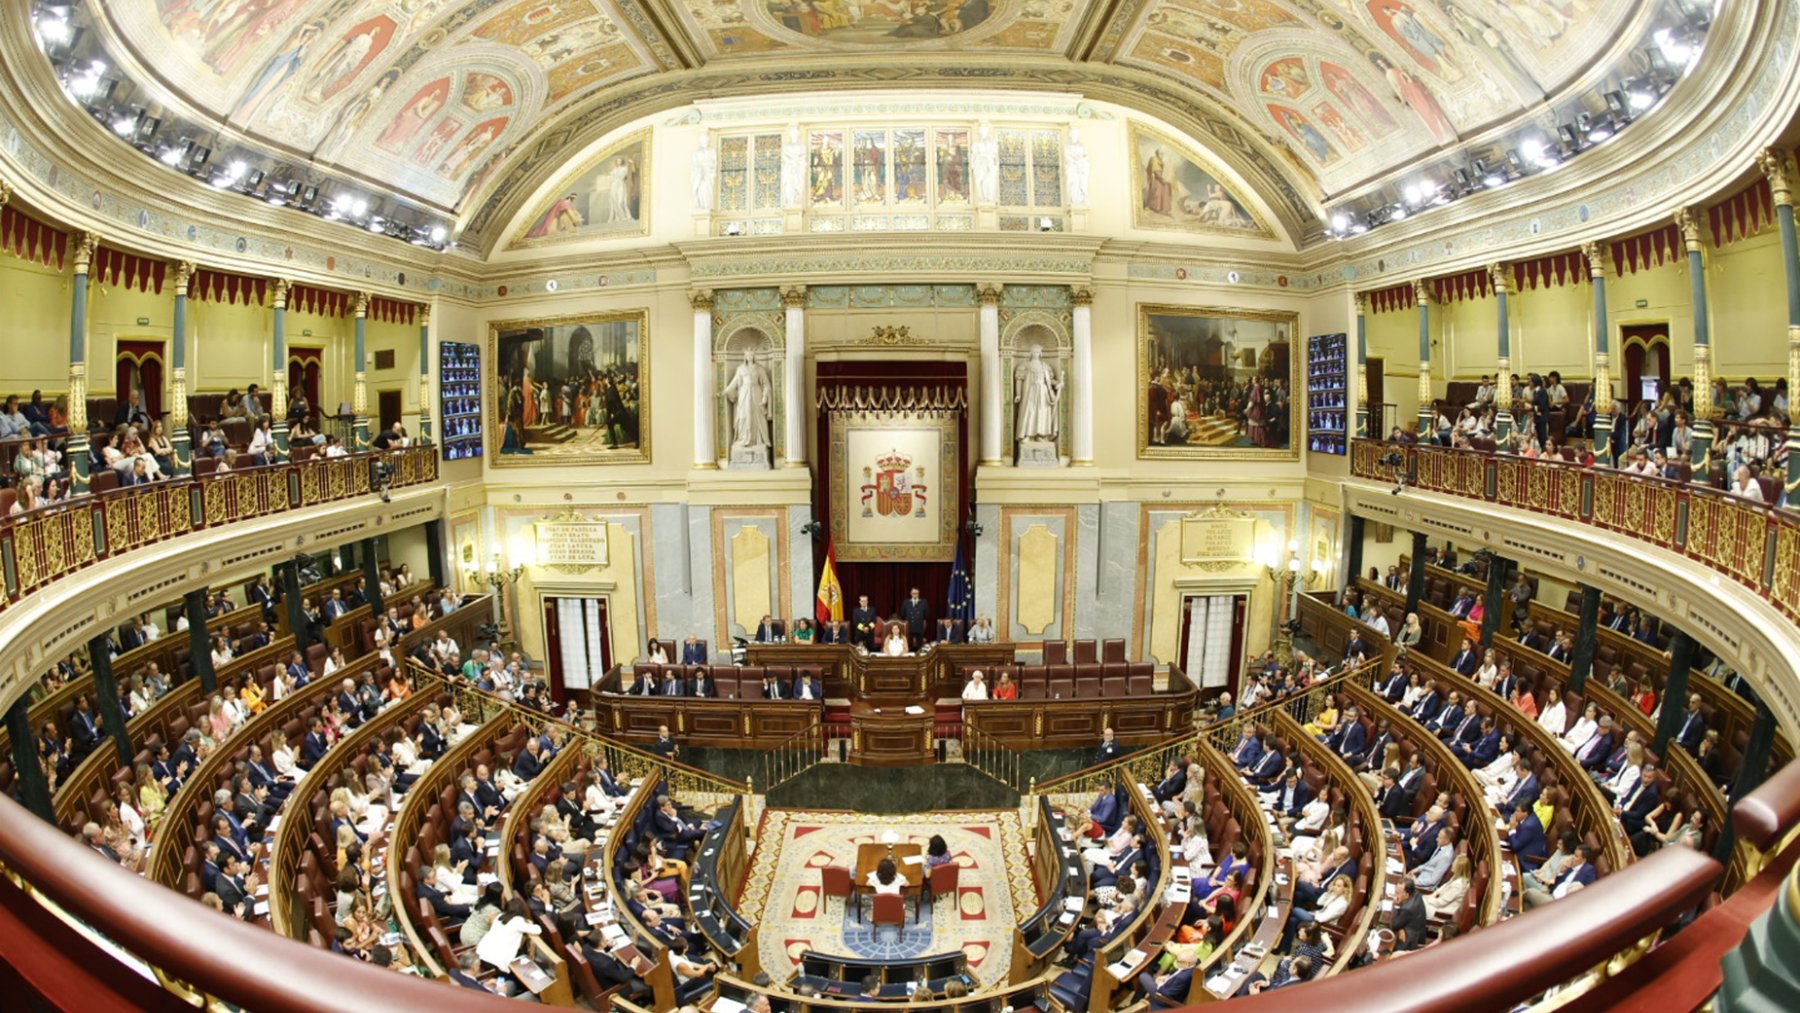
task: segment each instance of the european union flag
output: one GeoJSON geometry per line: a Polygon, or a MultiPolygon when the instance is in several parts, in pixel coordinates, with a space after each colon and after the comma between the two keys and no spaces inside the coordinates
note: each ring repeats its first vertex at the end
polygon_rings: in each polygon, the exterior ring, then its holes
{"type": "Polygon", "coordinates": [[[975,613],[972,581],[966,563],[962,539],[959,538],[946,600],[945,618],[962,621],[965,629],[972,626],[975,613]]]}

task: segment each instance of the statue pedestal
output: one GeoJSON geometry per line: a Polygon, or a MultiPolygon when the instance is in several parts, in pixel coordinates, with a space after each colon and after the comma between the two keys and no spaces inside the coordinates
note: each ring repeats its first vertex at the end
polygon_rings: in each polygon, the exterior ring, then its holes
{"type": "Polygon", "coordinates": [[[768,470],[770,466],[769,448],[765,447],[746,448],[742,447],[732,447],[728,467],[732,469],[753,469],[768,470]]]}
{"type": "Polygon", "coordinates": [[[1026,440],[1019,442],[1015,465],[1019,467],[1058,467],[1061,463],[1056,443],[1052,441],[1026,440]]]}

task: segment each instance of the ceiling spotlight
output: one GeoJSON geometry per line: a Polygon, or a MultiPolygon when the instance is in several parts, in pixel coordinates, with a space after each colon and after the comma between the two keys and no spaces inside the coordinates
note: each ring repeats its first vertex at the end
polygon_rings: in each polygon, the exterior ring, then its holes
{"type": "Polygon", "coordinates": [[[1467,193],[1472,191],[1477,188],[1468,171],[1464,169],[1459,168],[1452,172],[1459,191],[1463,193],[1467,193]]]}
{"type": "Polygon", "coordinates": [[[1697,55],[1697,50],[1679,37],[1669,27],[1656,30],[1652,37],[1655,44],[1669,62],[1685,71],[1697,55]]]}
{"type": "Polygon", "coordinates": [[[1615,127],[1611,118],[1607,116],[1594,117],[1587,113],[1580,113],[1577,118],[1577,126],[1589,141],[1596,142],[1606,140],[1613,135],[1615,127]]]}
{"type": "Polygon", "coordinates": [[[382,233],[386,224],[386,220],[379,216],[372,216],[369,220],[366,227],[372,233],[382,233]]]}
{"type": "Polygon", "coordinates": [[[135,132],[139,121],[142,117],[141,112],[135,116],[127,114],[117,118],[111,124],[114,131],[122,137],[129,137],[135,132]]]}
{"type": "Polygon", "coordinates": [[[1331,227],[1334,231],[1341,232],[1345,231],[1348,227],[1350,222],[1348,215],[1341,211],[1337,211],[1331,216],[1330,223],[1331,227]]]}
{"type": "Polygon", "coordinates": [[[1368,231],[1368,225],[1361,221],[1354,221],[1349,231],[1353,234],[1361,234],[1368,231]]]}
{"type": "Polygon", "coordinates": [[[1389,207],[1389,221],[1399,221],[1405,219],[1408,215],[1408,210],[1404,203],[1395,203],[1389,207]]]}
{"type": "Polygon", "coordinates": [[[35,23],[38,37],[46,44],[59,45],[68,43],[72,36],[70,23],[65,16],[49,14],[38,18],[35,23]]]}
{"type": "Polygon", "coordinates": [[[443,225],[434,226],[430,231],[430,238],[432,242],[437,243],[443,242],[447,235],[447,230],[443,225]]]}

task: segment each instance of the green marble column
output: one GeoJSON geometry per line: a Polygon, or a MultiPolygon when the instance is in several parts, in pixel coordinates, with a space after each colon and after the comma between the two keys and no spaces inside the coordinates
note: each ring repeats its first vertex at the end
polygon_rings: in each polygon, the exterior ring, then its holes
{"type": "Polygon", "coordinates": [[[1484,613],[1480,631],[1479,646],[1484,649],[1491,646],[1507,603],[1505,595],[1506,561],[1500,557],[1490,554],[1483,604],[1484,613]]]}
{"type": "Polygon", "coordinates": [[[1429,291],[1423,280],[1414,282],[1414,289],[1417,306],[1419,351],[1418,408],[1418,435],[1422,444],[1430,439],[1435,421],[1433,407],[1434,398],[1431,379],[1430,312],[1429,291]]]}
{"type": "Polygon", "coordinates": [[[1680,631],[1675,631],[1671,636],[1669,647],[1670,655],[1669,671],[1661,693],[1661,707],[1655,733],[1654,750],[1664,756],[1671,740],[1679,733],[1687,711],[1689,675],[1691,670],[1694,644],[1693,639],[1680,631]]]}
{"type": "Polygon", "coordinates": [[[1722,983],[1714,997],[1713,1008],[1719,1013],[1767,1013],[1800,1009],[1800,865],[1789,872],[1785,883],[1777,892],[1776,902],[1750,925],[1742,942],[1722,959],[1722,983]]]}
{"type": "Polygon", "coordinates": [[[1597,463],[1613,464],[1611,453],[1613,394],[1609,362],[1609,322],[1607,312],[1604,248],[1596,243],[1586,243],[1582,251],[1589,265],[1593,296],[1594,330],[1594,451],[1597,463]]]}
{"type": "Polygon", "coordinates": [[[190,676],[199,679],[203,692],[209,694],[217,690],[217,678],[211,655],[211,648],[207,628],[207,588],[200,588],[185,594],[183,605],[188,624],[190,676]]]}
{"type": "Polygon", "coordinates": [[[1789,391],[1786,488],[1789,496],[1800,483],[1800,241],[1797,237],[1792,183],[1794,164],[1786,153],[1772,149],[1763,153],[1760,165],[1769,181],[1779,229],[1781,254],[1786,285],[1788,329],[1788,383],[1789,391]]]}
{"type": "Polygon", "coordinates": [[[22,694],[8,709],[5,715],[15,782],[19,799],[25,807],[44,820],[53,821],[54,815],[46,777],[38,758],[36,730],[30,726],[28,700],[22,694]]]}
{"type": "Polygon", "coordinates": [[[171,348],[170,403],[168,407],[168,436],[172,445],[176,476],[185,476],[191,473],[192,459],[191,435],[189,431],[188,394],[185,359],[188,335],[189,285],[195,266],[183,261],[175,266],[173,326],[171,348]]]}
{"type": "Polygon", "coordinates": [[[1513,399],[1510,354],[1509,294],[1507,287],[1507,272],[1504,264],[1494,263],[1488,267],[1496,297],[1497,311],[1497,369],[1495,378],[1496,440],[1502,443],[1510,437],[1514,423],[1511,407],[1513,399]]]}
{"type": "Polygon", "coordinates": [[[367,411],[366,360],[366,322],[369,297],[365,292],[356,295],[354,325],[354,369],[352,441],[354,450],[360,452],[368,449],[370,442],[370,430],[367,411]]]}
{"type": "MultiPolygon", "coordinates": [[[[418,394],[419,412],[419,437],[428,438],[431,434],[431,409],[432,405],[431,370],[432,360],[429,323],[420,323],[420,369],[418,394]]],[[[428,307],[420,307],[421,314],[428,313],[428,307]]]]}
{"type": "Polygon", "coordinates": [[[304,654],[311,643],[307,627],[297,562],[289,561],[277,565],[276,571],[289,628],[293,635],[296,649],[304,654]]]}
{"type": "Polygon", "coordinates": [[[1676,212],[1674,217],[1683,237],[1686,250],[1694,324],[1694,363],[1692,377],[1694,388],[1692,427],[1691,459],[1698,469],[1708,465],[1714,438],[1714,429],[1710,417],[1712,412],[1710,330],[1702,233],[1698,217],[1691,209],[1683,208],[1676,212]]]}
{"type": "Polygon", "coordinates": [[[1570,674],[1566,689],[1579,694],[1583,693],[1586,680],[1590,674],[1595,653],[1600,599],[1601,595],[1598,588],[1582,584],[1578,626],[1570,662],[1570,674]]]}
{"type": "Polygon", "coordinates": [[[285,453],[290,449],[287,417],[287,354],[285,338],[285,317],[290,283],[277,279],[273,288],[272,361],[272,378],[269,403],[266,407],[272,417],[272,434],[280,450],[285,453]]]}
{"type": "Polygon", "coordinates": [[[360,541],[360,551],[364,588],[364,595],[371,607],[371,616],[380,616],[385,610],[385,603],[381,591],[380,570],[374,538],[367,538],[360,541]]]}
{"type": "Polygon", "coordinates": [[[1368,402],[1366,318],[1367,296],[1359,292],[1355,297],[1356,307],[1356,374],[1355,389],[1356,407],[1354,436],[1361,438],[1370,438],[1370,412],[1368,402]]]}
{"type": "Polygon", "coordinates": [[[1426,570],[1425,554],[1427,547],[1427,534],[1415,531],[1412,535],[1412,545],[1409,574],[1406,591],[1406,601],[1405,612],[1409,614],[1416,612],[1424,590],[1426,570]]]}
{"type": "Polygon", "coordinates": [[[67,418],[69,434],[65,447],[65,458],[75,493],[87,491],[90,477],[87,401],[89,387],[86,356],[86,331],[90,265],[98,244],[98,235],[86,232],[74,252],[72,284],[67,418]]]}
{"type": "Polygon", "coordinates": [[[101,727],[112,741],[118,763],[128,769],[131,765],[135,755],[128,735],[127,720],[112,667],[111,638],[107,633],[90,639],[88,646],[94,682],[94,710],[101,727]]]}

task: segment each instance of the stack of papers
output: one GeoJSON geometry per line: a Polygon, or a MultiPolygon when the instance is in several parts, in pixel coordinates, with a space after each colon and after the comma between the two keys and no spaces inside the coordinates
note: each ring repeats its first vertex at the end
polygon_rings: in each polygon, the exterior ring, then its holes
{"type": "Polygon", "coordinates": [[[1080,898],[1071,897],[1065,898],[1063,906],[1065,911],[1078,913],[1084,908],[1084,900],[1080,898]]]}
{"type": "Polygon", "coordinates": [[[1074,913],[1066,912],[1058,918],[1058,924],[1065,926],[1074,924],[1076,917],[1074,913]]]}
{"type": "Polygon", "coordinates": [[[903,711],[909,715],[920,715],[925,713],[924,707],[917,705],[909,705],[903,711]]]}
{"type": "Polygon", "coordinates": [[[715,1013],[744,1013],[748,1008],[742,1003],[727,997],[721,996],[714,1001],[712,1008],[715,1013]]]}
{"type": "Polygon", "coordinates": [[[910,855],[902,858],[902,864],[915,865],[923,865],[925,860],[923,855],[910,855]]]}

